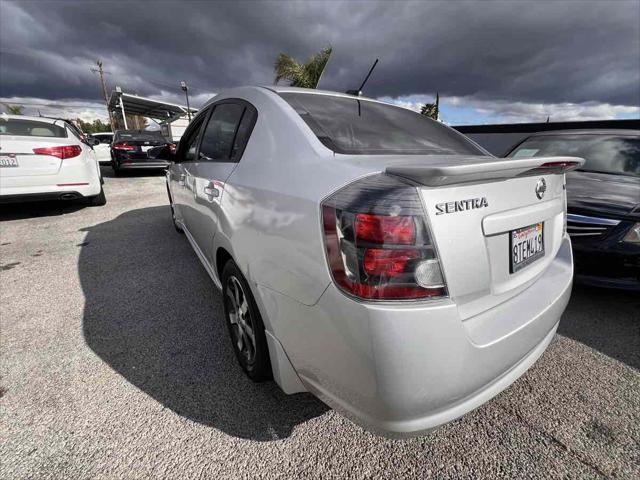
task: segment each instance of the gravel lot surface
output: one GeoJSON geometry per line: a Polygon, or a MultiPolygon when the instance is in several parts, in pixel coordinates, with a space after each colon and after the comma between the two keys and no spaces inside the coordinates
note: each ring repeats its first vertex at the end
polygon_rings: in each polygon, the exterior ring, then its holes
{"type": "Polygon", "coordinates": [[[90,208],[70,204],[18,206],[0,209],[0,306],[1,324],[0,477],[7,479],[36,478],[427,478],[490,478],[605,477],[640,478],[640,300],[634,295],[576,287],[558,335],[542,358],[517,382],[487,405],[425,437],[403,441],[386,440],[363,431],[308,394],[285,396],[273,383],[252,384],[236,364],[222,317],[221,298],[185,239],[171,225],[162,175],[106,178],[107,207],[90,208]]]}

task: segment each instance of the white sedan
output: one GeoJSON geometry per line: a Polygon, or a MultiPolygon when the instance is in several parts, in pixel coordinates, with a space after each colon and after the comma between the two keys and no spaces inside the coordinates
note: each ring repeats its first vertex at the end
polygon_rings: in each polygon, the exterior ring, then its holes
{"type": "Polygon", "coordinates": [[[55,199],[69,200],[85,198],[93,207],[106,204],[98,162],[92,146],[83,141],[64,120],[47,118],[10,115],[0,115],[0,203],[55,199]]]}

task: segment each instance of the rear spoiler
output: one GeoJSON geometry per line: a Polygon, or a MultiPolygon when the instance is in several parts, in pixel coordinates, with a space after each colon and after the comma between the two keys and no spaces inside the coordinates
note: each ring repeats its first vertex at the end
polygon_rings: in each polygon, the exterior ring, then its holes
{"type": "Polygon", "coordinates": [[[503,179],[526,176],[564,173],[578,168],[584,164],[584,159],[576,157],[549,157],[527,158],[512,158],[498,159],[491,157],[462,157],[447,161],[437,161],[437,163],[389,166],[384,171],[388,174],[406,178],[427,186],[440,186],[503,179]]]}

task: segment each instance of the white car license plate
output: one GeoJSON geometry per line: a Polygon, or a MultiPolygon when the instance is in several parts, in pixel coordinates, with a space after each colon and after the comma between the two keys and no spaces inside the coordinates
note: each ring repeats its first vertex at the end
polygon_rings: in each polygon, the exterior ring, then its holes
{"type": "Polygon", "coordinates": [[[141,146],[141,150],[144,152],[146,152],[151,149],[155,147],[153,146],[141,146]]]}
{"type": "Polygon", "coordinates": [[[510,251],[510,273],[514,273],[527,266],[544,256],[544,240],[543,231],[544,223],[541,222],[533,225],[510,231],[509,247],[510,251]]]}
{"type": "Polygon", "coordinates": [[[19,166],[18,161],[16,156],[12,154],[8,155],[0,155],[0,167],[17,167],[19,166]]]}

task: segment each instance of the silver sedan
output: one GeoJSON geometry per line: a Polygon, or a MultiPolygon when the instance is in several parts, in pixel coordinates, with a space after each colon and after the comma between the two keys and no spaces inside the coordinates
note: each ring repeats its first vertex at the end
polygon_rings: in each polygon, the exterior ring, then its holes
{"type": "Polygon", "coordinates": [[[570,157],[543,158],[523,155],[510,159],[497,159],[453,129],[406,109],[365,98],[330,92],[282,87],[241,87],[224,92],[205,105],[186,130],[166,175],[174,226],[187,237],[216,286],[222,290],[225,313],[236,358],[248,376],[257,382],[273,378],[286,393],[309,391],[365,428],[393,437],[417,436],[463,415],[495,396],[525,372],[541,355],[553,337],[571,292],[573,267],[570,241],[566,233],[565,171],[579,167],[584,160],[570,157]]]}

